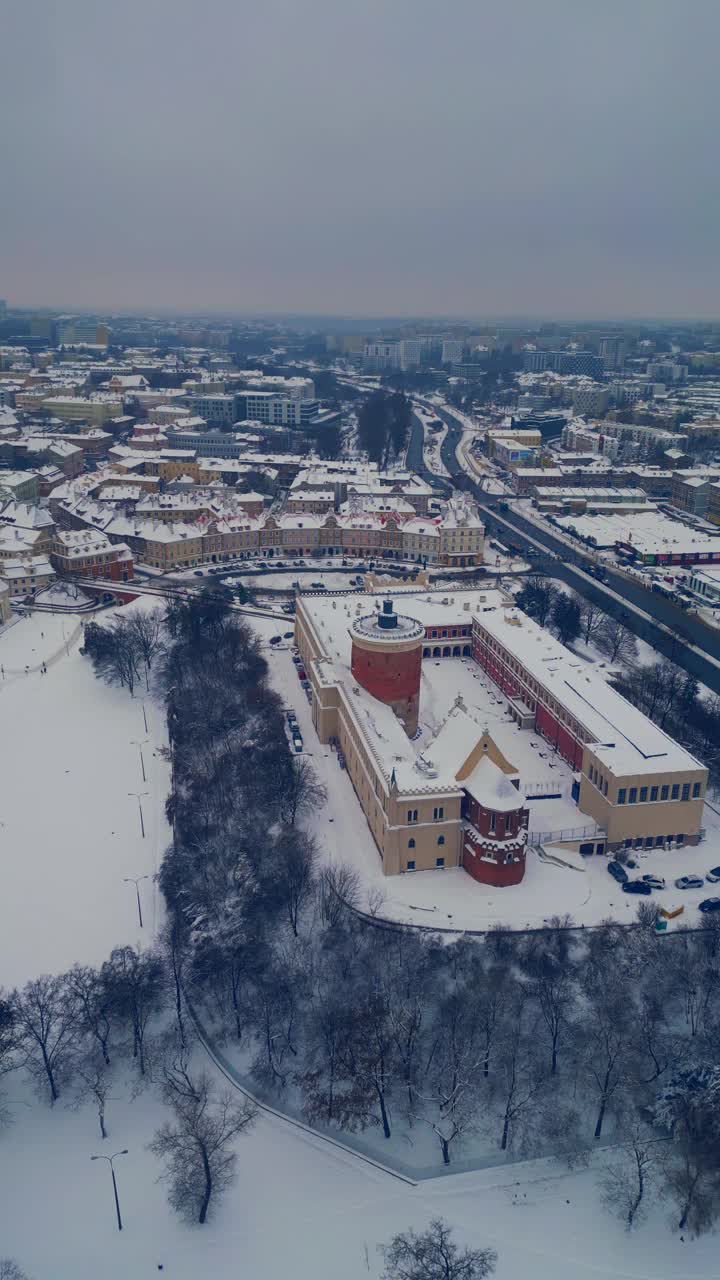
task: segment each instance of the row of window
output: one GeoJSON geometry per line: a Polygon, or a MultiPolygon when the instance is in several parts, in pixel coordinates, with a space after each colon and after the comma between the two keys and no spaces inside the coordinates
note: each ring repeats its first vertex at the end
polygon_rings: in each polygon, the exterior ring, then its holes
{"type": "MultiPolygon", "coordinates": [[[[444,868],[445,864],[445,860],[444,857],[436,858],[435,864],[436,868],[444,868]]],[[[416,867],[416,863],[415,860],[408,860],[407,865],[407,871],[415,871],[416,867]]]]}
{"type": "Polygon", "coordinates": [[[701,782],[696,782],[692,784],[688,783],[635,788],[619,788],[617,801],[618,805],[674,800],[688,801],[691,797],[691,791],[693,799],[700,798],[702,791],[701,782]]]}
{"type": "MultiPolygon", "coordinates": [[[[440,835],[437,839],[437,846],[445,846],[445,835],[440,835]]],[[[408,841],[408,848],[413,850],[416,846],[415,838],[410,838],[408,841]]]]}
{"type": "Polygon", "coordinates": [[[653,847],[661,847],[667,843],[676,842],[680,845],[684,844],[686,839],[686,834],[678,834],[676,835],[658,836],[653,838],[652,836],[647,837],[627,838],[624,842],[624,847],[627,849],[633,848],[637,849],[644,848],[649,849],[653,847]]]}
{"type": "Polygon", "coordinates": [[[430,638],[446,638],[449,636],[452,638],[459,636],[468,636],[470,633],[470,627],[454,627],[452,628],[444,628],[440,630],[435,628],[430,631],[430,638]]]}
{"type": "MultiPolygon", "coordinates": [[[[444,820],[444,806],[437,806],[433,808],[433,821],[444,820]]],[[[409,809],[407,812],[407,820],[408,824],[414,823],[418,821],[418,809],[409,809]]]]}

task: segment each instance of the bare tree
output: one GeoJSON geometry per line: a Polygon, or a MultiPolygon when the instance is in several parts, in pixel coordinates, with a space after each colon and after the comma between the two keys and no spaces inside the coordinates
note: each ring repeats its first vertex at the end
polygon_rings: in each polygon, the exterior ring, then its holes
{"type": "Polygon", "coordinates": [[[76,1028],[74,1004],[69,995],[64,977],[55,977],[46,975],[29,982],[22,991],[14,991],[11,999],[13,1014],[23,1063],[38,1084],[44,1083],[49,1090],[51,1105],[58,1099],[60,1083],[71,1067],[76,1028]]]}
{"type": "Polygon", "coordinates": [[[411,1230],[396,1235],[388,1246],[383,1247],[385,1266],[382,1280],[485,1280],[494,1273],[497,1261],[497,1253],[490,1248],[461,1250],[452,1238],[451,1228],[442,1219],[433,1219],[425,1232],[417,1233],[411,1230]]]}
{"type": "Polygon", "coordinates": [[[27,1275],[13,1259],[3,1258],[0,1261],[0,1280],[30,1280],[27,1275]]]}
{"type": "Polygon", "coordinates": [[[617,1213],[625,1223],[628,1231],[641,1221],[647,1210],[648,1196],[652,1192],[655,1168],[657,1163],[657,1140],[645,1134],[636,1124],[629,1133],[627,1142],[621,1148],[613,1162],[606,1167],[601,1181],[604,1203],[613,1211],[617,1213]]]}
{"type": "Polygon", "coordinates": [[[581,606],[581,635],[586,647],[589,643],[590,639],[605,618],[604,612],[600,606],[585,598],[581,606]]]}
{"type": "Polygon", "coordinates": [[[281,815],[284,822],[294,826],[298,818],[308,813],[318,811],[326,803],[327,791],[323,784],[318,780],[317,775],[309,759],[305,756],[295,756],[290,758],[289,764],[281,776],[279,796],[281,815]]]}
{"type": "Polygon", "coordinates": [[[320,902],[322,919],[326,926],[331,927],[336,926],[347,909],[353,910],[357,907],[360,896],[360,881],[357,872],[346,864],[335,864],[324,867],[320,879],[320,902]]]}
{"type": "Polygon", "coordinates": [[[231,1145],[239,1135],[249,1129],[256,1116],[256,1106],[246,1099],[239,1103],[229,1091],[216,1098],[213,1094],[208,1075],[202,1074],[195,1079],[189,1076],[185,1096],[175,1095],[172,1104],[173,1120],[165,1123],[156,1132],[148,1149],[165,1163],[165,1169],[161,1177],[169,1183],[169,1202],[180,1216],[202,1224],[206,1222],[211,1202],[215,1203],[234,1179],[237,1159],[231,1145]]]}
{"type": "Polygon", "coordinates": [[[620,661],[624,663],[632,663],[637,657],[637,645],[634,634],[626,628],[623,623],[608,616],[596,630],[596,642],[598,646],[608,657],[611,662],[620,661]]]}
{"type": "Polygon", "coordinates": [[[16,1056],[17,1042],[16,1035],[17,1031],[12,1000],[0,988],[0,1077],[12,1070],[16,1064],[16,1056]]]}
{"type": "Polygon", "coordinates": [[[149,612],[134,612],[126,619],[127,635],[134,641],[138,652],[145,665],[146,671],[146,686],[148,683],[148,673],[152,665],[153,659],[163,651],[163,634],[164,610],[156,609],[149,612]]]}
{"type": "Polygon", "coordinates": [[[67,990],[74,1003],[78,1026],[95,1041],[106,1065],[110,1063],[109,1051],[111,1003],[109,994],[100,972],[89,966],[75,965],[66,975],[67,990]]]}
{"type": "Polygon", "coordinates": [[[300,919],[305,907],[312,901],[315,879],[315,869],[317,861],[317,847],[313,837],[303,831],[289,830],[279,838],[275,853],[275,870],[278,892],[284,904],[293,934],[297,937],[300,919]]]}
{"type": "Polygon", "coordinates": [[[585,1050],[585,1064],[587,1075],[597,1097],[598,1110],[594,1135],[596,1139],[600,1138],[608,1105],[626,1081],[631,1037],[631,1014],[621,975],[617,975],[614,983],[608,973],[600,986],[591,986],[589,993],[590,998],[583,1027],[585,1050]]]}
{"type": "Polygon", "coordinates": [[[133,1042],[133,1057],[137,1060],[141,1076],[145,1074],[145,1035],[150,1018],[162,1005],[164,994],[164,976],[161,959],[154,951],[142,952],[128,946],[114,949],[103,968],[103,978],[110,994],[111,1004],[119,1016],[129,1023],[133,1042]]]}
{"type": "Polygon", "coordinates": [[[92,1049],[77,1065],[75,1085],[75,1106],[78,1107],[91,1100],[96,1110],[101,1139],[106,1139],[108,1135],[105,1120],[107,1103],[110,1097],[109,1091],[110,1083],[106,1061],[96,1049],[92,1049]]]}

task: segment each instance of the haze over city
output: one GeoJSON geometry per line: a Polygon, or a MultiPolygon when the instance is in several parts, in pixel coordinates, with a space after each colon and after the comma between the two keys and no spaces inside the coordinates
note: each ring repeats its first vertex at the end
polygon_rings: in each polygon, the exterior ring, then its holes
{"type": "Polygon", "coordinates": [[[711,0],[696,0],[686,9],[669,0],[489,4],[463,0],[440,6],[427,0],[372,0],[358,7],[327,0],[278,0],[250,7],[228,0],[201,5],[185,0],[128,0],[115,7],[79,0],[56,6],[5,0],[0,45],[0,96],[4,104],[1,292],[16,305],[81,308],[398,315],[712,316],[716,314],[720,272],[717,244],[720,180],[716,148],[718,92],[715,64],[720,35],[720,8],[711,0]]]}

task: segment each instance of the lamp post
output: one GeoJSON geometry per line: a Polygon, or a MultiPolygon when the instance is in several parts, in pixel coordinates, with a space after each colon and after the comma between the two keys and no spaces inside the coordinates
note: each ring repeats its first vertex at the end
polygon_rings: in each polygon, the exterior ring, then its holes
{"type": "Polygon", "coordinates": [[[142,709],[144,721],[145,732],[148,733],[148,725],[145,704],[143,701],[142,705],[142,709]]]}
{"type": "Polygon", "coordinates": [[[105,1160],[110,1164],[115,1205],[117,1217],[118,1230],[122,1231],[122,1221],[121,1217],[116,1179],[113,1162],[118,1156],[128,1154],[128,1149],[124,1149],[110,1156],[100,1155],[94,1155],[89,1158],[92,1160],[105,1160]]]}
{"type": "Polygon", "coordinates": [[[143,751],[142,748],[148,743],[148,739],[143,740],[131,740],[131,745],[135,745],[139,748],[142,777],[144,783],[147,781],[144,763],[143,751]]]}
{"type": "Polygon", "coordinates": [[[140,927],[143,928],[143,920],[141,906],[141,901],[139,891],[139,882],[150,878],[150,875],[144,875],[136,878],[130,877],[124,877],[123,882],[135,884],[139,922],[140,927]]]}
{"type": "Polygon", "coordinates": [[[142,793],[130,792],[127,795],[137,797],[139,812],[142,837],[145,838],[145,831],[143,813],[141,799],[147,796],[150,793],[144,792],[142,793]]]}

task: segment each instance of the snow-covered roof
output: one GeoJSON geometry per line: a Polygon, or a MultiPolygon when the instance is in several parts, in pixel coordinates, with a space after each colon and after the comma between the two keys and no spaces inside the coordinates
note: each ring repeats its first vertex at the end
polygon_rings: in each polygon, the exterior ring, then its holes
{"type": "Polygon", "coordinates": [[[463,779],[463,786],[478,803],[487,810],[501,813],[514,812],[523,806],[525,797],[513,784],[508,777],[488,755],[483,755],[469,776],[463,779]]]}

